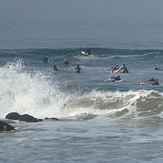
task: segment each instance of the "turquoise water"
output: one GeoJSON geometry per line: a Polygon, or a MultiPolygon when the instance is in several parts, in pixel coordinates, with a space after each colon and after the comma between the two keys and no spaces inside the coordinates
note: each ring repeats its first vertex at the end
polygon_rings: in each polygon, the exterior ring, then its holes
{"type": "Polygon", "coordinates": [[[162,162],[162,145],[163,141],[162,137],[163,133],[162,123],[163,99],[163,79],[162,75],[163,71],[162,27],[162,21],[149,19],[143,20],[126,20],[111,19],[105,20],[100,19],[88,20],[40,20],[12,20],[6,19],[0,26],[0,85],[0,119],[4,120],[6,115],[10,112],[17,112],[21,114],[29,114],[38,118],[55,117],[60,119],[60,121],[46,121],[35,123],[16,122],[12,124],[16,129],[15,131],[1,133],[0,148],[0,162],[99,162],[162,162]],[[120,66],[125,63],[129,71],[127,74],[119,73],[122,79],[122,82],[102,82],[105,80],[118,74],[109,74],[109,69],[118,65],[120,66]],[[148,80],[153,77],[159,79],[159,86],[151,86],[148,80]],[[86,47],[90,47],[92,55],[88,57],[82,55],[81,53],[86,47]],[[83,73],[78,74],[70,67],[80,64],[83,73]],[[42,61],[45,55],[49,55],[50,63],[45,63],[42,61]],[[70,63],[68,66],[64,66],[63,61],[65,56],[70,63]],[[145,80],[147,84],[143,86],[139,84],[139,80],[145,80]],[[58,72],[51,71],[55,64],[59,70],[58,72]],[[161,70],[153,70],[154,64],[161,70]],[[26,63],[27,67],[23,65],[26,63]]]}

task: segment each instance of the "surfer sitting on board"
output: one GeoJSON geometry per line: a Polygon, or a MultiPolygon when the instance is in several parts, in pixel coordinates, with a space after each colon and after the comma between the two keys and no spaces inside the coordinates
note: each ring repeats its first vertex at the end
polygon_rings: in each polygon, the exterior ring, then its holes
{"type": "Polygon", "coordinates": [[[76,73],[81,73],[81,68],[79,64],[77,64],[77,67],[75,67],[71,66],[71,67],[74,71],[76,69],[77,70],[76,73]]]}
{"type": "Polygon", "coordinates": [[[46,55],[43,60],[45,62],[50,62],[49,57],[48,59],[48,55],[46,55]]]}
{"type": "Polygon", "coordinates": [[[120,75],[116,76],[118,77],[112,77],[108,79],[104,80],[104,82],[112,81],[113,82],[121,80],[120,75]]]}
{"type": "Polygon", "coordinates": [[[85,51],[85,52],[87,55],[91,55],[91,52],[89,48],[87,47],[85,51]]]}
{"type": "Polygon", "coordinates": [[[156,81],[156,79],[154,78],[152,78],[147,81],[151,82],[156,81]]]}

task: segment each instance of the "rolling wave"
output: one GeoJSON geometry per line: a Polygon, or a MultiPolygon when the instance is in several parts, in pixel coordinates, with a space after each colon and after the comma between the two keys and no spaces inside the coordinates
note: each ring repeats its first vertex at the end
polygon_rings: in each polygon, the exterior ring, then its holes
{"type": "Polygon", "coordinates": [[[30,114],[36,117],[41,118],[50,117],[54,117],[62,119],[90,119],[103,116],[116,119],[132,118],[136,119],[153,117],[157,116],[162,118],[163,104],[163,93],[156,91],[152,90],[122,91],[99,91],[95,90],[89,91],[85,90],[83,94],[82,90],[83,88],[74,85],[73,89],[69,89],[62,91],[63,85],[59,84],[58,78],[54,75],[52,79],[51,74],[47,75],[46,71],[34,69],[27,70],[24,66],[22,60],[20,60],[15,63],[9,63],[4,66],[0,68],[0,85],[1,83],[0,92],[0,113],[1,117],[0,118],[4,118],[9,112],[17,112],[21,114],[30,114]]]}

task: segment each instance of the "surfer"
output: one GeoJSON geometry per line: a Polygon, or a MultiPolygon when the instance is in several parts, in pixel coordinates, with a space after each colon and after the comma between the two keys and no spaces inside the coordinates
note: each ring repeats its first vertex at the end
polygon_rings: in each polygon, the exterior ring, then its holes
{"type": "Polygon", "coordinates": [[[145,85],[145,81],[141,80],[140,81],[140,85],[145,85]]]}
{"type": "Polygon", "coordinates": [[[49,57],[48,59],[48,55],[46,55],[43,60],[45,62],[50,62],[49,57]]]}
{"type": "Polygon", "coordinates": [[[155,82],[150,84],[151,85],[159,85],[159,80],[157,78],[155,82]]]}
{"type": "Polygon", "coordinates": [[[121,70],[122,73],[129,73],[129,72],[126,66],[124,65],[126,64],[123,64],[121,70]]]}
{"type": "Polygon", "coordinates": [[[156,81],[156,79],[154,78],[152,78],[147,81],[151,82],[156,81]]]}
{"type": "Polygon", "coordinates": [[[85,51],[85,52],[87,55],[91,55],[91,52],[89,48],[87,47],[85,51]]]}
{"type": "Polygon", "coordinates": [[[69,63],[65,57],[64,59],[64,65],[70,64],[69,63]]]}
{"type": "Polygon", "coordinates": [[[158,70],[160,69],[155,66],[157,65],[154,65],[154,70],[158,70]]]}
{"type": "Polygon", "coordinates": [[[115,68],[113,67],[111,68],[109,72],[112,74],[112,73],[116,73],[116,72],[119,68],[119,66],[117,64],[115,68]]]}
{"type": "Polygon", "coordinates": [[[113,82],[122,80],[121,79],[119,74],[117,77],[112,77],[108,79],[104,80],[104,82],[112,81],[113,82]]]}
{"type": "Polygon", "coordinates": [[[58,71],[58,69],[56,65],[54,65],[53,69],[54,71],[58,71]]]}
{"type": "Polygon", "coordinates": [[[77,70],[76,73],[81,73],[81,68],[79,64],[77,64],[77,67],[75,67],[71,66],[71,67],[74,71],[76,69],[77,70]]]}

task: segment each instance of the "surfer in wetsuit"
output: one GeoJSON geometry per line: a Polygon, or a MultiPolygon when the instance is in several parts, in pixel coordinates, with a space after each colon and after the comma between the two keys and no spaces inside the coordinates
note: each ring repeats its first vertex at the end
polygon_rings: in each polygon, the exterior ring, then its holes
{"type": "Polygon", "coordinates": [[[122,69],[121,67],[121,72],[124,73],[129,73],[129,72],[126,66],[125,65],[124,63],[122,69]]]}
{"type": "Polygon", "coordinates": [[[77,64],[77,67],[75,67],[71,66],[71,67],[74,71],[75,68],[77,70],[76,73],[81,73],[81,68],[79,64],[77,64]]]}
{"type": "Polygon", "coordinates": [[[154,78],[152,78],[147,81],[151,82],[156,81],[156,79],[154,78]]]}
{"type": "Polygon", "coordinates": [[[157,78],[155,82],[150,84],[151,85],[159,85],[158,79],[157,78]]]}
{"type": "Polygon", "coordinates": [[[48,59],[48,55],[46,55],[43,60],[45,62],[50,62],[49,57],[48,59]]]}
{"type": "Polygon", "coordinates": [[[112,81],[113,82],[121,80],[120,75],[116,76],[118,77],[112,77],[109,79],[104,80],[104,82],[112,81]]]}
{"type": "Polygon", "coordinates": [[[64,65],[70,64],[69,63],[65,57],[64,59],[64,65]]]}
{"type": "Polygon", "coordinates": [[[86,54],[91,55],[91,52],[89,48],[87,47],[85,51],[86,54]]]}
{"type": "Polygon", "coordinates": [[[53,68],[54,71],[58,71],[58,69],[55,64],[53,68]]]}
{"type": "Polygon", "coordinates": [[[155,64],[154,66],[154,70],[159,70],[156,66],[155,64]]]}

